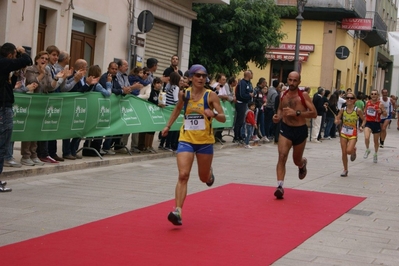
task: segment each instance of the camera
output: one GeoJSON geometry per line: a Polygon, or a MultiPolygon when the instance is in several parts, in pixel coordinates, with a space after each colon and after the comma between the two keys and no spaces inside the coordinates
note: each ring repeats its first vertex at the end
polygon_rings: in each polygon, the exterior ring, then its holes
{"type": "Polygon", "coordinates": [[[16,54],[16,58],[20,58],[22,54],[20,53],[22,52],[17,51],[16,54]]]}

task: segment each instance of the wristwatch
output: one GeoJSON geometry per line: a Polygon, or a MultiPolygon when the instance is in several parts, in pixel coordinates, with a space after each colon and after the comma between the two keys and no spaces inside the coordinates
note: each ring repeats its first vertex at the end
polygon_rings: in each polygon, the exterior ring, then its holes
{"type": "Polygon", "coordinates": [[[300,116],[301,115],[301,111],[299,110],[296,111],[296,116],[300,116]]]}

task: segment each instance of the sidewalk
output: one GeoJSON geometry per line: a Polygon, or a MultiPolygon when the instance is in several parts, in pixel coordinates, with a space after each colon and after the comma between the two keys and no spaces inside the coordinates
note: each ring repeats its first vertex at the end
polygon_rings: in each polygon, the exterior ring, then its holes
{"type": "MultiPolygon", "coordinates": [[[[42,166],[28,166],[22,165],[22,168],[8,167],[4,167],[3,172],[0,176],[0,180],[9,180],[15,178],[33,176],[38,175],[80,170],[97,167],[115,165],[123,164],[132,162],[143,161],[153,159],[172,157],[176,154],[172,152],[158,149],[159,143],[156,132],[154,139],[153,148],[158,152],[155,154],[145,151],[138,153],[124,154],[106,155],[102,156],[102,160],[100,157],[95,157],[83,156],[83,159],[71,160],[66,160],[57,164],[53,164],[47,163],[42,166]]],[[[231,136],[225,136],[226,143],[221,144],[217,142],[214,146],[215,150],[225,148],[233,145],[231,136]]],[[[20,162],[21,158],[20,149],[21,142],[15,142],[14,147],[14,157],[17,162],[20,162]]],[[[58,140],[57,143],[58,156],[62,157],[62,140],[58,140]]],[[[131,139],[129,136],[129,141],[126,147],[130,148],[130,143],[131,139]]],[[[81,141],[79,148],[83,146],[84,141],[81,141]]],[[[230,134],[227,130],[223,134],[230,134]]],[[[79,154],[82,154],[80,150],[79,154]]]]}

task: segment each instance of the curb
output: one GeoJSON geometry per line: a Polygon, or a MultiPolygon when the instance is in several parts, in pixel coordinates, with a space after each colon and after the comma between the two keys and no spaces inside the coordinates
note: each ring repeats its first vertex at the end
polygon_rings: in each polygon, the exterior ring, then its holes
{"type": "MultiPolygon", "coordinates": [[[[45,175],[55,173],[59,173],[80,170],[91,168],[118,165],[128,163],[144,161],[172,157],[176,155],[175,153],[163,151],[156,154],[143,154],[121,155],[104,156],[103,159],[96,157],[83,157],[83,159],[62,162],[58,164],[46,164],[42,166],[24,166],[21,168],[4,167],[1,176],[2,181],[5,179],[10,180],[23,177],[27,177],[39,175],[45,175]]],[[[222,145],[217,142],[214,146],[215,151],[227,148],[237,147],[237,144],[231,143],[225,143],[222,145]]]]}

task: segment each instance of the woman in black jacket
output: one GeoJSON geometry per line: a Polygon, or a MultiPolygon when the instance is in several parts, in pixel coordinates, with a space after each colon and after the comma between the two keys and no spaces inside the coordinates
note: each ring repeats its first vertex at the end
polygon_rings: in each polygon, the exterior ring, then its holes
{"type": "Polygon", "coordinates": [[[337,96],[335,93],[329,97],[328,102],[328,107],[326,113],[326,125],[324,133],[324,139],[330,139],[335,137],[335,134],[336,130],[332,130],[334,126],[335,128],[334,121],[335,117],[338,113],[338,109],[337,105],[338,101],[337,96]]]}

